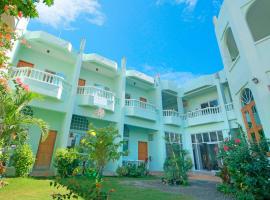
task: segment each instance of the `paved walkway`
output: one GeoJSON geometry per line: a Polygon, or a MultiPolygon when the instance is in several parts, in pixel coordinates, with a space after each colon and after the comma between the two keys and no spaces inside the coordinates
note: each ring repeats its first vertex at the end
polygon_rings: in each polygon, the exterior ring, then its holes
{"type": "MultiPolygon", "coordinates": [[[[137,187],[146,188],[157,189],[164,192],[168,192],[172,193],[189,195],[190,196],[194,197],[194,199],[199,200],[232,200],[232,198],[225,196],[221,193],[217,191],[216,187],[219,181],[215,180],[196,180],[193,178],[194,179],[190,179],[190,185],[188,186],[173,186],[165,185],[160,182],[162,181],[158,179],[154,180],[141,180],[123,181],[123,184],[126,184],[131,185],[137,187]]],[[[198,176],[194,178],[199,178],[198,176]]]]}

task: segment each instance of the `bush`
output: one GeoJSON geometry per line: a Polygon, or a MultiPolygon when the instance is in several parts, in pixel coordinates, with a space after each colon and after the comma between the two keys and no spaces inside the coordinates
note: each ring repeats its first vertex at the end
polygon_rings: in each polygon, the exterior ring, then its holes
{"type": "Polygon", "coordinates": [[[35,159],[34,158],[33,153],[31,148],[28,144],[24,144],[22,145],[17,147],[14,152],[13,157],[13,164],[15,168],[16,172],[16,176],[23,177],[27,176],[32,168],[35,159]]]}
{"type": "Polygon", "coordinates": [[[116,172],[119,176],[134,177],[141,177],[146,176],[148,175],[148,171],[146,165],[146,163],[142,163],[138,165],[134,164],[128,164],[124,166],[120,167],[117,168],[116,172]]]}
{"type": "Polygon", "coordinates": [[[173,155],[170,157],[166,158],[164,165],[164,170],[165,176],[163,179],[163,183],[166,183],[172,185],[188,185],[188,171],[191,170],[192,166],[192,162],[191,158],[187,157],[187,152],[184,150],[178,150],[176,154],[176,152],[173,152],[173,155]]]}
{"type": "Polygon", "coordinates": [[[237,199],[252,199],[250,200],[270,199],[270,164],[267,155],[268,147],[268,143],[266,139],[262,138],[260,142],[248,142],[243,131],[239,137],[231,140],[226,140],[223,144],[219,152],[219,158],[223,160],[223,165],[221,169],[221,173],[219,175],[223,181],[223,186],[220,186],[220,190],[225,188],[226,190],[222,192],[230,193],[234,194],[237,199]]]}
{"type": "Polygon", "coordinates": [[[72,175],[74,171],[79,165],[80,161],[79,160],[79,156],[78,152],[74,149],[58,149],[56,153],[54,164],[57,169],[58,174],[62,177],[66,177],[72,175]]]}

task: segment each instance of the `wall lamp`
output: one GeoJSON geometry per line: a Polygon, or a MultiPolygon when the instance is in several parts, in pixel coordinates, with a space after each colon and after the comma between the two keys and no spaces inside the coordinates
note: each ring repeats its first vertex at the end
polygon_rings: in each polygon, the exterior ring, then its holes
{"type": "Polygon", "coordinates": [[[259,79],[255,77],[253,77],[252,80],[254,84],[258,84],[259,83],[259,79]]]}

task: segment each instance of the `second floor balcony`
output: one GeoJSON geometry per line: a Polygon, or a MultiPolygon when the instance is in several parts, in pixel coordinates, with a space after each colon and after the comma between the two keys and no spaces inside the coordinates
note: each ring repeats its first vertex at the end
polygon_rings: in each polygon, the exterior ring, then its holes
{"type": "Polygon", "coordinates": [[[233,103],[227,103],[229,104],[225,104],[225,108],[227,113],[228,119],[231,120],[236,119],[236,116],[234,111],[234,107],[233,103]]]}
{"type": "Polygon", "coordinates": [[[40,70],[29,67],[21,67],[19,68],[13,68],[12,71],[12,75],[11,75],[13,79],[20,78],[24,84],[30,85],[29,86],[31,91],[40,94],[44,96],[51,97],[60,100],[66,99],[65,98],[67,94],[70,90],[71,89],[71,85],[67,83],[65,79],[63,77],[40,70]]]}
{"type": "Polygon", "coordinates": [[[155,106],[155,105],[141,101],[134,99],[127,99],[125,100],[126,114],[128,116],[135,117],[144,119],[152,121],[156,121],[157,119],[157,109],[155,106]]]}
{"type": "Polygon", "coordinates": [[[115,99],[116,101],[115,95],[114,93],[106,90],[101,89],[97,87],[91,86],[79,86],[77,90],[78,97],[79,99],[78,104],[81,106],[99,107],[107,110],[114,111],[115,109],[115,99]]]}
{"type": "Polygon", "coordinates": [[[217,107],[210,107],[202,109],[194,110],[196,111],[187,112],[185,117],[187,126],[194,126],[202,124],[213,123],[219,122],[223,121],[223,114],[222,110],[220,106],[215,106],[217,107]]]}
{"type": "Polygon", "coordinates": [[[172,125],[177,126],[181,126],[184,119],[185,119],[185,115],[179,113],[179,112],[172,110],[163,110],[163,116],[164,124],[172,125]]]}

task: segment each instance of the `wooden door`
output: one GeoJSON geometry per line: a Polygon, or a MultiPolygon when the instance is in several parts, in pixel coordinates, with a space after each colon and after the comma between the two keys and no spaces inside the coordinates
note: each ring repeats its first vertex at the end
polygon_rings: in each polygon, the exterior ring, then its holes
{"type": "Polygon", "coordinates": [[[146,161],[148,158],[148,146],[147,142],[138,142],[138,160],[141,160],[146,161]]]}
{"type": "Polygon", "coordinates": [[[78,82],[78,86],[85,86],[86,82],[87,81],[83,79],[79,79],[78,82]]]}
{"type": "Polygon", "coordinates": [[[245,125],[248,135],[249,140],[260,141],[261,135],[263,131],[262,125],[257,122],[256,123],[254,112],[255,110],[257,113],[256,109],[255,102],[253,101],[248,104],[247,104],[241,109],[245,125]]]}
{"type": "Polygon", "coordinates": [[[48,136],[45,141],[40,141],[37,154],[36,157],[35,168],[38,169],[49,169],[51,164],[52,157],[54,149],[54,148],[57,132],[55,131],[50,130],[48,136]]]}
{"type": "Polygon", "coordinates": [[[17,66],[18,67],[28,67],[33,68],[34,66],[34,64],[32,63],[21,60],[19,60],[17,66]]]}

